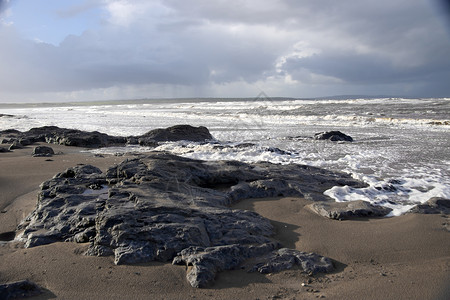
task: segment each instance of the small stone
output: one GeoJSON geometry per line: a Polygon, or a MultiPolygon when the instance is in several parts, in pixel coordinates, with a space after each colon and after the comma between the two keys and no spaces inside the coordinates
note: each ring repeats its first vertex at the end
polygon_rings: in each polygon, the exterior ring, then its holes
{"type": "Polygon", "coordinates": [[[362,217],[379,217],[387,215],[392,209],[384,207],[372,205],[371,203],[360,200],[355,201],[335,202],[318,201],[306,206],[314,212],[322,216],[332,219],[336,219],[338,220],[355,218],[362,217]]]}
{"type": "Polygon", "coordinates": [[[12,151],[10,150],[20,149],[24,148],[24,144],[23,146],[19,141],[15,141],[10,145],[9,150],[12,151]]]}
{"type": "Polygon", "coordinates": [[[45,146],[38,146],[34,148],[32,153],[33,157],[48,157],[53,155],[54,153],[53,149],[51,147],[45,146]]]}

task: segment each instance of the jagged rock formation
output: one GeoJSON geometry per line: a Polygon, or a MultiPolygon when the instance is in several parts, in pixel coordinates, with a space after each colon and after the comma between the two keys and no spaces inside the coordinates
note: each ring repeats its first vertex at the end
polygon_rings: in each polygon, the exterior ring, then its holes
{"type": "Polygon", "coordinates": [[[373,205],[368,202],[360,200],[355,201],[339,202],[316,202],[308,205],[309,208],[314,212],[320,215],[331,219],[335,219],[339,220],[346,219],[362,217],[379,217],[384,216],[391,212],[392,210],[386,207],[378,206],[373,205]]]}
{"type": "MultiPolygon", "coordinates": [[[[192,267],[188,274],[188,280],[194,286],[202,287],[211,282],[216,272],[237,267],[250,257],[268,255],[281,246],[272,239],[273,229],[268,220],[251,211],[230,209],[228,205],[245,198],[255,198],[279,196],[305,196],[321,198],[324,190],[336,185],[363,186],[347,175],[307,166],[295,165],[278,165],[267,163],[246,164],[234,161],[223,161],[207,162],[180,157],[162,152],[155,152],[125,161],[103,173],[96,167],[85,165],[71,168],[42,184],[36,209],[19,227],[23,230],[21,237],[29,247],[60,241],[91,242],[87,254],[101,256],[114,255],[116,264],[127,264],[145,262],[153,260],[183,262],[192,267]]],[[[306,272],[314,272],[316,264],[322,266],[325,260],[312,255],[306,264],[299,262],[306,272]]],[[[290,262],[301,261],[300,256],[306,260],[307,256],[294,252],[283,252],[290,262]]],[[[256,270],[267,270],[268,266],[256,270]]]]}

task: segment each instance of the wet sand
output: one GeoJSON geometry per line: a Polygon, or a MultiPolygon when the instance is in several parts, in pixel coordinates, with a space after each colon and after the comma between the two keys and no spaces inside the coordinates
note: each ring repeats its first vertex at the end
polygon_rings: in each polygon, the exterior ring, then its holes
{"type": "MultiPolygon", "coordinates": [[[[87,248],[87,244],[59,243],[26,249],[18,242],[0,242],[0,283],[27,279],[45,288],[45,293],[32,299],[176,299],[314,299],[318,298],[335,299],[450,299],[450,233],[442,225],[449,220],[443,215],[406,215],[402,217],[345,221],[330,220],[314,214],[305,207],[310,202],[302,198],[274,198],[270,199],[251,199],[240,202],[234,208],[253,210],[271,220],[276,229],[276,237],[284,246],[327,256],[334,260],[337,270],[331,274],[325,274],[309,277],[299,269],[295,269],[268,275],[248,273],[242,270],[228,271],[219,274],[214,285],[206,289],[194,289],[186,282],[184,266],[174,266],[168,263],[152,263],[129,266],[114,266],[112,257],[88,257],[80,254],[87,248]]],[[[61,171],[81,163],[94,165],[103,170],[127,157],[113,156],[98,157],[88,153],[81,153],[79,148],[50,145],[56,152],[63,152],[50,158],[30,157],[33,146],[0,155],[0,233],[14,231],[17,225],[36,205],[39,184],[61,171]]]]}

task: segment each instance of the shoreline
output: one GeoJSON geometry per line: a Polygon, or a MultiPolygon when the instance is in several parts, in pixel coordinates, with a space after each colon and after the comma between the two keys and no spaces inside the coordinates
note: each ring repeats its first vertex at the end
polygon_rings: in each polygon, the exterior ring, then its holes
{"type": "MultiPolygon", "coordinates": [[[[335,260],[336,272],[309,277],[297,269],[264,275],[237,270],[219,273],[213,286],[203,289],[192,288],[186,280],[184,267],[155,262],[135,265],[114,265],[111,257],[92,257],[79,255],[87,244],[57,243],[24,249],[19,242],[0,243],[0,284],[19,280],[28,279],[46,289],[45,293],[32,299],[46,299],[55,297],[67,299],[84,298],[105,298],[118,299],[126,297],[140,299],[151,297],[158,299],[184,299],[188,298],[207,299],[314,299],[322,296],[331,299],[446,299],[450,293],[448,286],[450,275],[450,243],[449,234],[441,224],[446,220],[440,215],[411,214],[398,217],[341,221],[327,219],[313,213],[304,206],[313,203],[303,198],[284,197],[284,198],[249,199],[236,203],[232,208],[252,210],[269,219],[276,229],[275,238],[288,247],[303,251],[312,251],[335,260]]],[[[53,150],[64,153],[49,157],[31,157],[32,146],[1,154],[0,188],[2,192],[0,200],[0,233],[14,230],[18,222],[36,206],[38,185],[57,173],[81,163],[94,165],[103,170],[127,158],[107,155],[101,157],[79,151],[83,148],[52,145],[53,150]]]]}

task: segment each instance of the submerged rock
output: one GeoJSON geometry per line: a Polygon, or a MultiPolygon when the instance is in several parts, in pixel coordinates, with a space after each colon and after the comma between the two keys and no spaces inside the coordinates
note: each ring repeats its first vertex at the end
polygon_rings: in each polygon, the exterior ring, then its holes
{"type": "Polygon", "coordinates": [[[321,140],[340,141],[345,141],[352,142],[353,140],[353,138],[339,131],[327,131],[329,132],[324,132],[316,133],[313,138],[317,140],[321,140]]]}
{"type": "MultiPolygon", "coordinates": [[[[363,186],[348,175],[302,165],[279,165],[268,163],[249,164],[233,161],[202,161],[185,158],[162,152],[155,152],[127,160],[103,173],[98,168],[87,165],[70,168],[41,185],[37,207],[20,226],[23,231],[21,237],[27,248],[59,241],[89,242],[88,255],[108,256],[113,255],[115,264],[141,263],[155,260],[169,261],[175,258],[175,263],[185,263],[192,267],[187,276],[193,286],[204,286],[213,280],[216,273],[222,270],[235,268],[250,258],[268,254],[281,246],[272,240],[273,228],[269,221],[258,214],[250,211],[230,209],[228,205],[245,198],[255,198],[279,196],[301,196],[306,194],[313,198],[317,195],[322,196],[323,191],[337,185],[363,186]]],[[[320,266],[324,261],[318,260],[320,266]]]]}
{"type": "Polygon", "coordinates": [[[309,205],[308,206],[312,211],[322,216],[332,219],[347,219],[361,217],[378,217],[385,216],[393,210],[385,207],[377,206],[373,205],[368,202],[360,200],[356,201],[336,202],[316,202],[309,205]]]}

